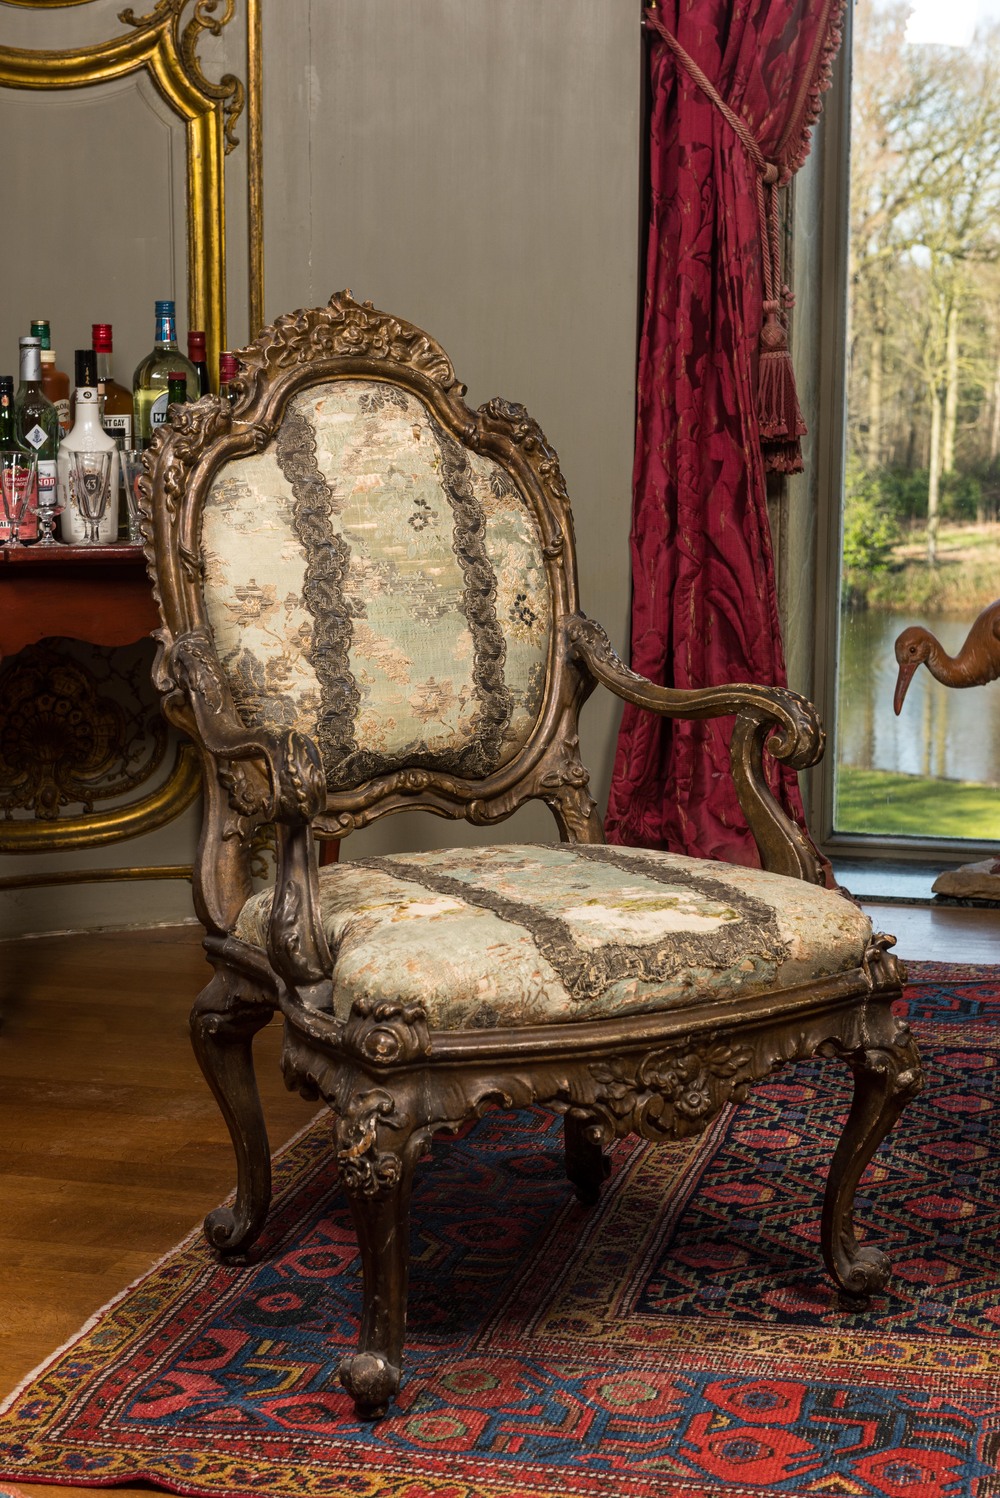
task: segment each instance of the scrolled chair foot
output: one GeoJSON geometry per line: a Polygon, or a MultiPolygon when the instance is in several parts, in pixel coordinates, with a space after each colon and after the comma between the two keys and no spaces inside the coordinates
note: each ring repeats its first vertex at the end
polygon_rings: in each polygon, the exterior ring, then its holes
{"type": "Polygon", "coordinates": [[[240,1212],[228,1207],[219,1207],[210,1212],[204,1220],[203,1228],[206,1240],[211,1247],[228,1258],[240,1256],[251,1247],[260,1232],[259,1213],[240,1212]]]}
{"type": "Polygon", "coordinates": [[[361,1352],[344,1359],[339,1366],[338,1375],[341,1383],[354,1400],[356,1414],[361,1421],[374,1421],[385,1417],[391,1401],[399,1391],[402,1371],[377,1353],[361,1352]]]}
{"type": "Polygon", "coordinates": [[[861,1300],[884,1291],[890,1277],[891,1267],[888,1257],[880,1250],[873,1247],[859,1247],[856,1242],[849,1244],[845,1242],[834,1247],[832,1255],[831,1274],[838,1286],[845,1295],[861,1300]]]}

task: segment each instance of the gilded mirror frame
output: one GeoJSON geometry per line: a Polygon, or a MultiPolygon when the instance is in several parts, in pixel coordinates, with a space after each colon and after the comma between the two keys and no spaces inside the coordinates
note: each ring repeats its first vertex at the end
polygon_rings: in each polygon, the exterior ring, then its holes
{"type": "MultiPolygon", "coordinates": [[[[188,324],[206,329],[209,368],[216,368],[220,351],[226,347],[225,155],[236,146],[235,125],[246,104],[248,120],[249,321],[252,332],[262,323],[261,141],[260,120],[261,32],[259,0],[247,0],[248,88],[232,73],[213,83],[204,75],[198,57],[198,43],[203,32],[218,36],[234,15],[237,0],[193,0],[193,10],[185,17],[192,0],[157,0],[151,12],[140,16],[129,6],[117,18],[132,30],[99,44],[65,51],[40,51],[0,46],[0,87],[46,90],[92,86],[145,70],[166,103],[185,124],[186,142],[188,324]]],[[[5,0],[24,8],[53,9],[45,0],[5,0]]]]}
{"type": "MultiPolygon", "coordinates": [[[[204,74],[197,53],[202,33],[218,36],[235,14],[236,0],[156,0],[150,12],[138,15],[131,6],[119,12],[118,19],[129,31],[100,43],[69,50],[37,50],[0,46],[0,87],[40,90],[83,88],[145,71],[168,106],[184,124],[186,141],[186,217],[188,325],[205,329],[209,368],[218,368],[218,354],[227,344],[225,157],[237,144],[235,124],[246,108],[248,201],[248,306],[251,334],[263,324],[262,146],[261,115],[261,0],[246,0],[247,85],[229,73],[213,84],[204,74]]],[[[155,830],[177,817],[196,797],[201,779],[192,745],[180,743],[172,772],[159,787],[131,804],[45,822],[29,819],[6,823],[0,831],[0,853],[58,851],[101,846],[155,830]]],[[[89,0],[4,0],[5,4],[46,11],[84,4],[89,0]]],[[[163,877],[157,869],[101,870],[101,877],[163,877]]],[[[19,878],[1,881],[4,887],[24,882],[19,878]]]]}

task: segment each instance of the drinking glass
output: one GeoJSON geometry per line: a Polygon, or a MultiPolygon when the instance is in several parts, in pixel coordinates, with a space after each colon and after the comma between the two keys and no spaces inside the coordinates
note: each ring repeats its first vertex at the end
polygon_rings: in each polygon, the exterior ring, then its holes
{"type": "Polygon", "coordinates": [[[46,492],[46,498],[43,503],[41,490],[36,490],[36,499],[32,512],[37,516],[39,531],[37,545],[46,547],[60,545],[54,536],[56,518],[62,513],[64,507],[58,501],[55,489],[50,487],[46,492]]]}
{"type": "Polygon", "coordinates": [[[10,535],[8,544],[13,547],[22,545],[20,537],[20,527],[36,483],[37,473],[37,461],[35,456],[12,450],[0,452],[0,485],[4,510],[10,524],[10,535]]]}
{"type": "Polygon", "coordinates": [[[78,511],[87,528],[86,543],[97,544],[99,539],[99,527],[108,506],[115,449],[107,450],[76,451],[68,453],[70,501],[78,511]]]}
{"type": "Polygon", "coordinates": [[[143,473],[143,462],[144,450],[137,448],[124,448],[120,451],[121,471],[127,505],[129,542],[140,543],[142,538],[137,505],[138,501],[137,484],[143,473]]]}

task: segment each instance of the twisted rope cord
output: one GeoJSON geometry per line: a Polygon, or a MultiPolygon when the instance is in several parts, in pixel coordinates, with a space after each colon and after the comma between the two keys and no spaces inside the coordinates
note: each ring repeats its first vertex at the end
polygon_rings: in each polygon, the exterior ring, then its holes
{"type": "Polygon", "coordinates": [[[765,315],[775,314],[795,303],[790,290],[780,279],[780,221],[777,190],[789,180],[790,174],[777,163],[766,159],[759,143],[749,126],[730,106],[701,68],[662,22],[657,11],[650,8],[645,11],[646,24],[657,32],[694,82],[723,116],[747,151],[757,170],[757,200],[761,235],[765,315]]]}

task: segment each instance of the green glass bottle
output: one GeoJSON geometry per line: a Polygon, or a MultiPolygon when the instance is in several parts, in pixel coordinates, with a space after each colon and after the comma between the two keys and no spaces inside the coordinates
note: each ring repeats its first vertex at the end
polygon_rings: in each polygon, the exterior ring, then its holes
{"type": "Polygon", "coordinates": [[[182,370],[169,371],[167,376],[168,384],[167,407],[169,419],[169,410],[172,405],[186,403],[188,399],[187,379],[186,372],[182,370]]]}
{"type": "Polygon", "coordinates": [[[154,347],[137,367],[133,379],[133,395],[135,411],[134,433],[137,446],[147,448],[157,427],[166,420],[169,395],[167,385],[169,372],[183,372],[186,381],[187,399],[196,400],[199,394],[199,377],[192,363],[180,353],[176,340],[175,325],[175,303],[170,300],[156,301],[156,333],[154,347]]]}
{"type": "Polygon", "coordinates": [[[14,413],[14,381],[12,376],[0,376],[0,451],[23,450],[25,445],[18,439],[14,413]]]}
{"type": "Polygon", "coordinates": [[[39,504],[54,505],[56,493],[57,459],[60,431],[59,418],[55,407],[44,394],[41,381],[41,345],[38,337],[24,337],[19,340],[20,360],[20,381],[14,403],[15,423],[18,436],[37,456],[37,480],[39,504]]]}

